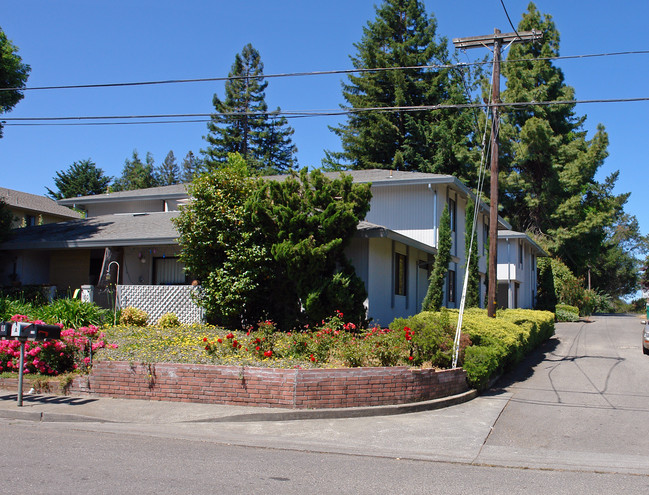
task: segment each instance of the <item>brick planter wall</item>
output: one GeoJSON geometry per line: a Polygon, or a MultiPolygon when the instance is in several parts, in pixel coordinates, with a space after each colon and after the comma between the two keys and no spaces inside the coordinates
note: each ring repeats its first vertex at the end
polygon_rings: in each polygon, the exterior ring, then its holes
{"type": "Polygon", "coordinates": [[[68,390],[68,394],[87,394],[108,397],[274,407],[299,409],[320,408],[355,407],[410,403],[458,394],[468,390],[465,371],[461,369],[438,371],[427,369],[422,370],[403,367],[326,369],[282,369],[182,364],[132,364],[125,362],[99,362],[94,365],[92,374],[75,379],[68,390]]]}

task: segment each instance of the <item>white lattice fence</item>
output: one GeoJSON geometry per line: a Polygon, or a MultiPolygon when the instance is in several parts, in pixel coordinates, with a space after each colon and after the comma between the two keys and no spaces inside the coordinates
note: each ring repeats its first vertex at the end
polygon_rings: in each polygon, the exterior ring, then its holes
{"type": "Polygon", "coordinates": [[[182,323],[189,324],[204,321],[204,311],[192,300],[192,292],[199,290],[199,287],[183,285],[160,286],[156,285],[117,285],[118,308],[134,307],[144,311],[149,315],[149,324],[156,323],[163,314],[174,313],[182,323]]]}

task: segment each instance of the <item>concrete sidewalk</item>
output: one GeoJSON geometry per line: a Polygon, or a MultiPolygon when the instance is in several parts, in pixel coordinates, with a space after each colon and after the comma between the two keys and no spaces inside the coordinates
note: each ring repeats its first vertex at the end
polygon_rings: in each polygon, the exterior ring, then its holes
{"type": "Polygon", "coordinates": [[[443,408],[471,400],[477,396],[477,392],[473,390],[458,395],[427,401],[407,404],[351,408],[298,410],[294,409],[206,404],[165,401],[154,401],[129,399],[100,398],[89,396],[70,396],[23,394],[23,407],[17,405],[17,393],[6,390],[0,390],[0,418],[48,422],[89,422],[151,424],[160,424],[212,422],[273,421],[346,418],[395,415],[443,408]]]}

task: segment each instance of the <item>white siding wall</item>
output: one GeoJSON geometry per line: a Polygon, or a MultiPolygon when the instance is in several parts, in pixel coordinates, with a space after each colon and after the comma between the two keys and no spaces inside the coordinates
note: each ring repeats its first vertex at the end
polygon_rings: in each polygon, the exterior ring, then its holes
{"type": "Polygon", "coordinates": [[[432,246],[436,246],[436,229],[437,223],[434,217],[434,188],[429,189],[426,185],[417,185],[413,186],[387,187],[372,187],[371,209],[366,217],[367,221],[380,225],[432,246]]]}
{"type": "Polygon", "coordinates": [[[531,309],[534,307],[537,288],[536,257],[533,255],[531,245],[523,239],[500,239],[498,243],[498,257],[497,276],[499,283],[507,284],[508,290],[508,307],[514,307],[517,301],[517,307],[531,309]],[[523,261],[521,267],[519,245],[522,243],[523,249],[523,261]],[[516,284],[518,284],[518,292],[516,297],[516,284]]]}
{"type": "Polygon", "coordinates": [[[357,275],[364,281],[368,294],[366,305],[371,323],[387,327],[395,318],[411,316],[421,311],[421,304],[426,294],[428,283],[428,273],[426,268],[419,268],[420,262],[426,263],[428,259],[428,253],[385,238],[355,238],[346,251],[348,257],[355,267],[357,275]],[[407,285],[406,296],[394,294],[395,285],[393,275],[394,266],[393,261],[393,253],[407,254],[407,285]]]}
{"type": "Polygon", "coordinates": [[[159,212],[164,211],[165,207],[164,202],[160,199],[154,200],[138,201],[138,200],[119,202],[111,202],[91,204],[87,205],[87,213],[89,217],[119,213],[131,213],[154,212],[159,212]]]}

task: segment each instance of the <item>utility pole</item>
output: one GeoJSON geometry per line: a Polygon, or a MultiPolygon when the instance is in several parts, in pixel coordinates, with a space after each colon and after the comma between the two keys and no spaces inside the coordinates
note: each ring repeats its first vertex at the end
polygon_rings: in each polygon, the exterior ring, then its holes
{"type": "Polygon", "coordinates": [[[542,33],[534,31],[519,32],[502,34],[498,29],[494,29],[494,34],[490,35],[460,38],[453,39],[454,46],[461,49],[493,46],[494,59],[493,68],[491,101],[492,121],[490,175],[490,205],[489,238],[488,283],[488,317],[495,317],[497,301],[497,252],[498,240],[497,236],[498,228],[498,195],[499,121],[500,86],[500,58],[502,45],[537,40],[542,38],[542,33]]]}

